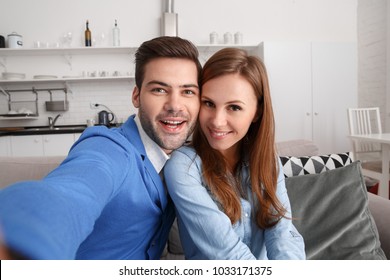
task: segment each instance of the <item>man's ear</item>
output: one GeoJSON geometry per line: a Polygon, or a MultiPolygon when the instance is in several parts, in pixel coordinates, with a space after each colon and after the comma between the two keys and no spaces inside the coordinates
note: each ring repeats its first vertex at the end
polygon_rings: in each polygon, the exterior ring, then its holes
{"type": "Polygon", "coordinates": [[[140,91],[136,85],[133,90],[132,97],[132,102],[135,108],[139,108],[140,104],[140,91]]]}

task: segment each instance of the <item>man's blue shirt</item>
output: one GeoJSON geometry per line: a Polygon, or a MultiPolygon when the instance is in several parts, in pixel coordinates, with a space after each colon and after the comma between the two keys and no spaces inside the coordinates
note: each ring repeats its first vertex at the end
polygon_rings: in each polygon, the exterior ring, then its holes
{"type": "Polygon", "coordinates": [[[119,128],[109,129],[105,127],[88,127],[72,148],[67,158],[41,181],[21,182],[6,188],[0,192],[0,229],[7,245],[28,258],[37,259],[159,259],[165,245],[174,216],[173,206],[168,197],[160,177],[147,156],[133,117],[130,117],[128,121],[119,128]]]}

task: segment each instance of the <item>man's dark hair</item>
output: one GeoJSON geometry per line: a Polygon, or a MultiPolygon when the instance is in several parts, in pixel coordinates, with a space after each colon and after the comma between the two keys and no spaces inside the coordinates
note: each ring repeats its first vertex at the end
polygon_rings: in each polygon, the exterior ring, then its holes
{"type": "Polygon", "coordinates": [[[145,72],[145,68],[148,63],[154,59],[161,58],[177,58],[188,59],[194,62],[197,68],[198,76],[198,83],[200,87],[200,80],[202,67],[198,59],[199,53],[197,49],[190,41],[177,37],[161,36],[145,42],[140,46],[135,54],[135,79],[136,85],[140,90],[144,79],[145,72]]]}

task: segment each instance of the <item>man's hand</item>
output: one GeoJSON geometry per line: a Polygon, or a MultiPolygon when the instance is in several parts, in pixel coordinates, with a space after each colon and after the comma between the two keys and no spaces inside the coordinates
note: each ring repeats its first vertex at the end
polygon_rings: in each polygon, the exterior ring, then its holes
{"type": "Polygon", "coordinates": [[[10,260],[11,258],[6,247],[1,243],[0,244],[0,260],[10,260]]]}

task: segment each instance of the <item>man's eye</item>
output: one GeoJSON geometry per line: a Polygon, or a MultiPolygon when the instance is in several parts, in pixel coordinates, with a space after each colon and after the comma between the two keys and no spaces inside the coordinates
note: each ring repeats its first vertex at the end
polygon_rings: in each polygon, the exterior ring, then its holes
{"type": "Polygon", "coordinates": [[[151,92],[162,93],[166,93],[166,90],[162,88],[155,88],[151,90],[153,91],[151,92]]]}
{"type": "Polygon", "coordinates": [[[186,95],[195,95],[195,92],[191,90],[185,90],[184,93],[186,95]]]}

